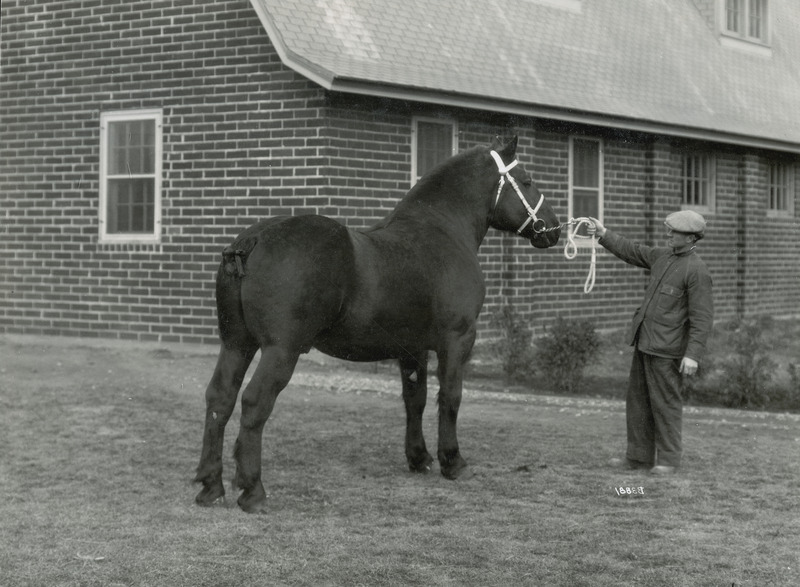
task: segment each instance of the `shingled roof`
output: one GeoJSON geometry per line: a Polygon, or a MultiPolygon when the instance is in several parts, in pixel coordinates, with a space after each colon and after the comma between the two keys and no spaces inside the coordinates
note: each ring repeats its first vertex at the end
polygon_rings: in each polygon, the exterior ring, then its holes
{"type": "Polygon", "coordinates": [[[772,1],[770,45],[762,47],[725,43],[691,0],[250,0],[284,63],[326,89],[601,125],[800,152],[800,2],[772,1]]]}

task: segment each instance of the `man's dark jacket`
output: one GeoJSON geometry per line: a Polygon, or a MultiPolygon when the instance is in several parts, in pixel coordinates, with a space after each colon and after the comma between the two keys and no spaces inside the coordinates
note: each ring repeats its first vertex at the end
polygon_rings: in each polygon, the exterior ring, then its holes
{"type": "Polygon", "coordinates": [[[608,230],[599,241],[605,248],[627,263],[651,270],[651,277],[641,306],[636,310],[629,334],[629,342],[644,353],[670,358],[688,357],[698,361],[704,356],[707,342],[713,326],[712,280],[705,264],[693,250],[675,255],[670,248],[649,247],[627,239],[608,230]]]}

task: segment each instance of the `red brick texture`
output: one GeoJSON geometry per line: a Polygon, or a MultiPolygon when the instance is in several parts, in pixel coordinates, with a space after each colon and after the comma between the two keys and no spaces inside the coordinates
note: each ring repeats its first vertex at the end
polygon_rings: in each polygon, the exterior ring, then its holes
{"type": "MultiPolygon", "coordinates": [[[[447,115],[458,122],[460,149],[488,143],[494,134],[520,135],[519,159],[566,220],[568,180],[568,136],[579,133],[602,138],[605,152],[604,210],[606,226],[646,242],[662,242],[662,217],[680,207],[680,149],[669,139],[538,120],[490,116],[481,112],[331,94],[283,65],[247,0],[179,4],[168,1],[72,0],[43,3],[9,0],[2,2],[2,64],[0,96],[0,331],[123,338],[169,342],[210,342],[217,339],[213,281],[221,250],[242,228],[268,215],[316,213],[329,215],[352,227],[368,226],[387,214],[410,186],[412,115],[447,115]],[[100,244],[98,225],[100,112],[159,107],[163,113],[162,242],[150,245],[100,244]]],[[[714,275],[718,317],[744,313],[792,314],[800,307],[800,245],[796,217],[767,217],[766,170],[771,154],[708,144],[699,146],[716,157],[716,203],[701,250],[714,275]]],[[[480,337],[493,336],[488,317],[509,300],[540,328],[558,316],[594,319],[600,328],[624,326],[639,301],[646,275],[600,251],[595,290],[588,296],[581,291],[590,259],[586,249],[573,261],[564,260],[562,247],[540,252],[516,237],[491,231],[479,253],[489,287],[480,337]]]]}

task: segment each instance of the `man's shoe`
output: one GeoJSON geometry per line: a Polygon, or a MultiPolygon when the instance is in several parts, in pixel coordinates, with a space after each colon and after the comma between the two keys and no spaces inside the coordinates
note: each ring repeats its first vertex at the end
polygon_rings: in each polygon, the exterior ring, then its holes
{"type": "Polygon", "coordinates": [[[620,467],[626,470],[634,470],[651,469],[653,463],[647,463],[630,459],[626,457],[625,459],[615,458],[611,459],[610,464],[615,467],[620,467]]]}
{"type": "Polygon", "coordinates": [[[668,476],[676,474],[677,467],[671,466],[662,465],[658,465],[653,467],[650,471],[651,475],[662,476],[668,476]]]}

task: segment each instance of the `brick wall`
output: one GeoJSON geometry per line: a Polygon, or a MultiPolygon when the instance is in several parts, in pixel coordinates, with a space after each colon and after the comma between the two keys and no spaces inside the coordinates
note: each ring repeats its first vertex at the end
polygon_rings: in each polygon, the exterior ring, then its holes
{"type": "Polygon", "coordinates": [[[325,138],[320,136],[323,92],[282,65],[247,0],[207,3],[93,1],[40,3],[10,0],[2,5],[2,181],[3,201],[0,268],[3,304],[0,310],[0,326],[3,330],[160,340],[208,341],[216,338],[213,279],[221,248],[244,226],[265,215],[326,208],[318,194],[322,191],[325,138]],[[159,245],[104,245],[98,243],[98,176],[100,111],[160,107],[163,111],[163,237],[159,245]]]}
{"type": "MultiPolygon", "coordinates": [[[[519,133],[519,158],[546,196],[566,220],[568,135],[575,132],[603,137],[605,153],[605,222],[610,228],[650,244],[662,242],[664,216],[679,207],[680,151],[670,139],[524,119],[327,93],[282,65],[247,0],[193,4],[88,0],[40,3],[29,0],[7,0],[2,3],[2,81],[0,91],[0,331],[130,338],[142,340],[209,342],[217,339],[213,281],[221,249],[244,227],[265,216],[314,212],[332,216],[352,227],[368,226],[387,214],[409,187],[412,116],[445,113],[458,121],[461,149],[488,143],[494,134],[519,133]],[[163,113],[162,242],[152,245],[112,245],[98,243],[99,120],[101,111],[159,107],[163,113]]],[[[714,275],[718,316],[767,311],[776,314],[795,313],[800,305],[797,218],[769,218],[765,209],[766,154],[705,145],[717,159],[717,205],[701,250],[714,275]]],[[[582,290],[589,264],[589,251],[583,248],[575,261],[565,261],[562,246],[541,252],[525,241],[490,229],[479,255],[487,278],[487,302],[481,322],[481,337],[493,337],[489,317],[510,300],[539,327],[558,317],[592,317],[600,327],[624,327],[638,302],[647,276],[599,250],[595,291],[586,296],[582,290]]]]}
{"type": "Polygon", "coordinates": [[[786,312],[787,302],[797,312],[800,307],[800,296],[797,291],[800,278],[800,241],[798,237],[797,212],[793,217],[773,216],[768,213],[768,194],[765,189],[768,173],[768,161],[762,157],[747,154],[738,161],[740,189],[738,227],[742,237],[737,248],[739,266],[737,274],[739,279],[738,304],[744,313],[780,314],[786,312]]]}

